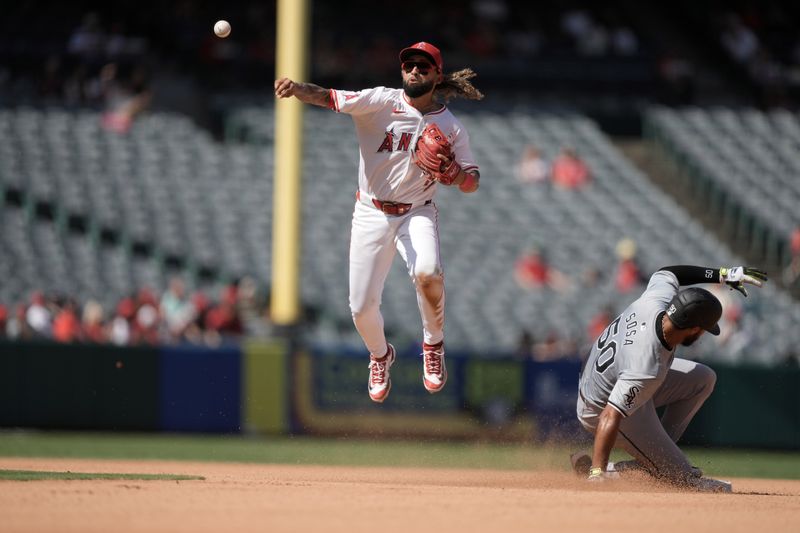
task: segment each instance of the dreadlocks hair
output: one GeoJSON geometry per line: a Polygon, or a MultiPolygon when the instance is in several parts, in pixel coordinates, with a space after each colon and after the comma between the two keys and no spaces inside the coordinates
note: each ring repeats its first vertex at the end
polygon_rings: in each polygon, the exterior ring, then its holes
{"type": "Polygon", "coordinates": [[[444,75],[444,80],[435,86],[434,95],[442,99],[447,102],[454,97],[459,97],[471,100],[480,100],[485,96],[476,88],[475,88],[469,80],[477,75],[471,68],[466,68],[461,70],[444,75]]]}

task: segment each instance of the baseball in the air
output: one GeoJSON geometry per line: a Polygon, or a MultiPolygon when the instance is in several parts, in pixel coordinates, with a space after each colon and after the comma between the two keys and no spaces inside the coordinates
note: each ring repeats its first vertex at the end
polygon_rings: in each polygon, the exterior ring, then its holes
{"type": "Polygon", "coordinates": [[[231,32],[231,26],[226,20],[220,20],[215,23],[214,27],[214,31],[217,36],[221,38],[226,38],[231,32]]]}

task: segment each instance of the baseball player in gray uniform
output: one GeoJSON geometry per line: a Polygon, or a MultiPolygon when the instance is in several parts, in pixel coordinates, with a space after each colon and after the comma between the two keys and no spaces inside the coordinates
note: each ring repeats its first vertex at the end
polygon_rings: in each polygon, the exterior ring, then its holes
{"type": "Polygon", "coordinates": [[[617,477],[626,470],[640,470],[661,480],[703,491],[731,492],[730,483],[705,477],[692,465],[676,444],[695,414],[712,392],[716,379],[714,371],[703,364],[674,357],[677,345],[690,346],[705,332],[718,336],[722,307],[718,299],[703,288],[682,286],[703,283],[726,283],[746,296],[745,283],[760,287],[767,279],[766,274],[758,269],[741,267],[715,269],[696,266],[669,266],[653,274],[644,293],[609,324],[593,345],[581,373],[577,406],[577,417],[584,428],[594,435],[593,453],[576,453],[571,456],[572,467],[580,475],[588,476],[589,481],[598,482],[617,477]],[[611,449],[616,446],[628,452],[635,460],[616,464],[608,462],[611,449]],[[666,408],[660,420],[655,410],[662,407],[666,408]]]}

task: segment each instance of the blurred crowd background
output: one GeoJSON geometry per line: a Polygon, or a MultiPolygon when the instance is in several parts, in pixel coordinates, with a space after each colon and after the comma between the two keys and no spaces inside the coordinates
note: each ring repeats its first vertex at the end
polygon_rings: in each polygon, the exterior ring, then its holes
{"type": "MultiPolygon", "coordinates": [[[[448,67],[473,66],[480,74],[481,85],[507,103],[510,93],[555,104],[584,107],[598,113],[633,109],[645,103],[695,104],[734,103],[762,106],[794,106],[800,84],[800,38],[797,32],[799,9],[791,2],[683,0],[666,5],[644,6],[632,1],[593,2],[492,0],[426,2],[415,0],[404,2],[346,0],[338,3],[312,2],[311,77],[324,86],[355,87],[397,83],[397,48],[426,37],[441,47],[448,67]]],[[[232,1],[223,6],[195,0],[171,2],[59,2],[31,0],[7,6],[0,24],[0,95],[4,104],[48,104],[103,107],[127,96],[152,92],[154,108],[192,107],[194,113],[208,113],[208,98],[216,93],[265,92],[274,78],[275,38],[275,1],[232,1]],[[234,30],[229,39],[217,39],[208,26],[221,17],[232,21],[234,30]]]]}
{"type": "MultiPolygon", "coordinates": [[[[780,300],[781,328],[742,322],[749,311],[763,322],[778,310],[733,301],[726,309],[728,333],[708,348],[741,362],[768,337],[799,329],[800,208],[785,207],[783,218],[762,230],[722,231],[690,202],[691,189],[676,190],[649,164],[655,156],[636,157],[646,145],[650,110],[739,110],[795,127],[800,86],[800,10],[793,2],[682,0],[654,5],[628,1],[593,2],[493,0],[312,2],[310,80],[323,86],[351,89],[398,83],[398,49],[423,39],[442,48],[446,71],[471,66],[487,100],[471,107],[453,103],[466,116],[477,110],[492,116],[474,115],[471,132],[496,119],[499,128],[525,114],[534,126],[520,126],[513,147],[500,132],[493,139],[511,149],[495,167],[506,171],[501,177],[486,173],[486,182],[506,180],[532,196],[531,211],[558,202],[575,211],[593,203],[584,196],[615,188],[603,158],[604,143],[580,146],[584,118],[592,121],[634,168],[687,209],[688,219],[700,223],[733,258],[769,266],[780,300]]],[[[264,181],[271,180],[271,90],[275,72],[275,1],[231,1],[220,4],[191,0],[174,1],[58,2],[30,0],[6,6],[0,22],[0,110],[0,141],[6,162],[18,157],[21,164],[0,164],[3,222],[16,221],[24,238],[43,225],[63,225],[54,233],[91,240],[96,248],[121,245],[127,229],[100,223],[92,205],[75,215],[58,192],[63,185],[54,177],[56,194],[42,199],[24,159],[50,157],[29,153],[38,136],[21,134],[26,120],[46,125],[55,112],[90,118],[99,129],[89,134],[100,151],[119,142],[102,137],[135,139],[139,117],[190,117],[190,142],[220,144],[263,156],[264,181]],[[234,30],[228,39],[215,38],[211,28],[217,19],[229,19],[234,30]]],[[[27,264],[53,262],[46,246],[34,246],[28,260],[6,226],[0,267],[0,337],[119,344],[192,342],[213,345],[240,340],[245,335],[270,335],[268,257],[254,253],[237,263],[214,258],[213,244],[203,260],[194,261],[190,251],[156,254],[160,239],[142,236],[125,245],[127,257],[159,261],[159,275],[110,286],[115,289],[99,296],[72,279],[68,268],[57,284],[32,285],[21,273],[27,264]]],[[[658,264],[638,252],[657,245],[626,234],[617,227],[599,252],[606,260],[572,268],[559,254],[547,234],[503,248],[509,291],[537,303],[565,299],[565,310],[580,308],[580,292],[610,290],[592,306],[564,328],[526,324],[524,315],[510,328],[499,325],[500,351],[541,360],[578,356],[626,301],[635,297],[658,264]]],[[[332,291],[337,300],[304,292],[304,320],[317,342],[358,342],[347,319],[345,293],[323,286],[342,284],[321,266],[305,274],[306,285],[332,291]]],[[[784,177],[787,203],[800,192],[799,167],[776,161],[772,168],[784,177]]],[[[797,364],[800,357],[791,342],[777,342],[764,362],[797,364]]],[[[356,165],[356,140],[344,130],[345,159],[356,165]]],[[[249,214],[235,203],[209,208],[209,214],[227,210],[249,214]]],[[[449,293],[462,308],[477,304],[457,299],[464,286],[453,285],[449,293]]],[[[621,184],[613,200],[637,202],[621,184]]],[[[786,135],[787,151],[800,150],[800,137],[786,135]]],[[[508,220],[486,221],[490,233],[502,231],[508,220]]],[[[733,202],[737,221],[746,218],[747,205],[733,202]]],[[[351,187],[338,193],[349,198],[356,176],[342,176],[351,187]]],[[[262,207],[267,212],[272,199],[265,189],[262,207]]],[[[320,163],[322,174],[343,171],[320,163]]],[[[319,139],[307,151],[326,151],[319,139]]],[[[57,135],[79,135],[71,125],[57,135]]],[[[347,249],[339,246],[332,251],[343,259],[347,249]]],[[[387,321],[390,334],[404,329],[387,321]]],[[[531,225],[524,231],[534,236],[540,227],[531,225]]],[[[754,224],[727,220],[729,227],[754,224]]],[[[462,200],[448,197],[450,209],[462,200]]],[[[496,280],[486,279],[487,294],[496,280]]]]}

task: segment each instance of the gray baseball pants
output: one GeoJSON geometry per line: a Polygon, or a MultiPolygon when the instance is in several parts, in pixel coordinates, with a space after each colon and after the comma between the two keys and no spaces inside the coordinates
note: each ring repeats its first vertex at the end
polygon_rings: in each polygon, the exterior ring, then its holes
{"type": "MultiPolygon", "coordinates": [[[[630,416],[621,420],[615,447],[621,448],[634,457],[639,465],[655,477],[668,479],[677,482],[684,482],[694,476],[691,464],[676,443],[696,413],[713,391],[717,376],[712,369],[702,364],[687,360],[675,358],[662,385],[653,397],[630,416]],[[656,408],[665,407],[663,414],[659,420],[656,408]]],[[[577,407],[578,418],[585,428],[594,435],[599,420],[600,410],[583,402],[579,396],[577,407]]]]}

